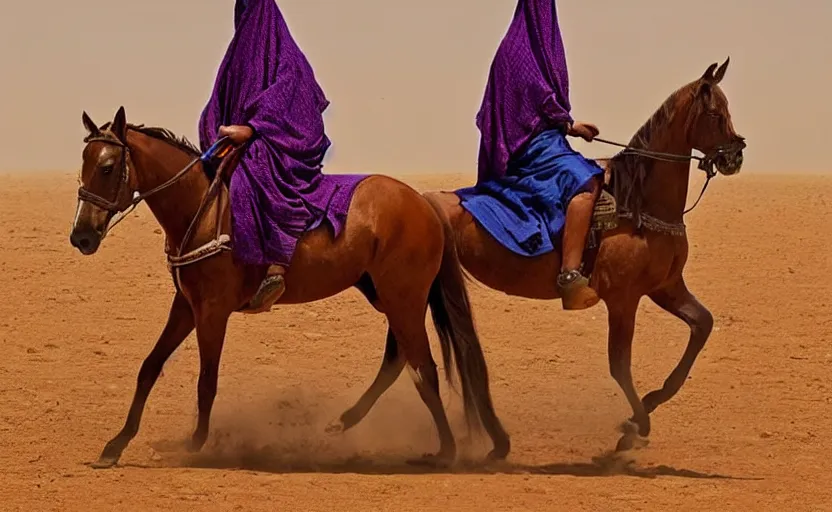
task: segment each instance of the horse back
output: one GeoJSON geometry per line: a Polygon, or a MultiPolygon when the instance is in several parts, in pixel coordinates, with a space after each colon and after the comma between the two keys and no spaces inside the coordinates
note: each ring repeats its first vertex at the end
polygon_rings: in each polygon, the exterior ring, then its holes
{"type": "Polygon", "coordinates": [[[298,303],[325,298],[356,285],[366,273],[372,276],[419,271],[413,269],[425,269],[427,273],[434,272],[427,281],[429,285],[438,270],[444,245],[444,236],[440,219],[422,196],[412,188],[399,180],[381,175],[370,175],[357,185],[351,199],[343,231],[335,237],[329,224],[325,222],[300,238],[286,275],[286,292],[280,303],[298,303]]]}

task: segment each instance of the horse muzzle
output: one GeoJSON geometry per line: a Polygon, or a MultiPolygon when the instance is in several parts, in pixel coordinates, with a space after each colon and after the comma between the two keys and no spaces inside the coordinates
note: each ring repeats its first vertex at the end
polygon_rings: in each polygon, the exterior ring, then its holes
{"type": "Polygon", "coordinates": [[[740,172],[744,160],[743,151],[746,147],[745,141],[741,139],[731,144],[718,148],[712,160],[717,170],[722,174],[727,176],[734,175],[740,172]]]}
{"type": "Polygon", "coordinates": [[[77,249],[84,255],[90,255],[95,253],[101,244],[112,214],[97,207],[83,200],[79,200],[76,211],[76,214],[71,227],[70,240],[71,245],[77,249]]]}
{"type": "Polygon", "coordinates": [[[71,245],[80,251],[84,255],[91,255],[95,253],[100,246],[102,237],[98,232],[92,229],[79,229],[75,228],[70,235],[70,241],[71,245]]]}

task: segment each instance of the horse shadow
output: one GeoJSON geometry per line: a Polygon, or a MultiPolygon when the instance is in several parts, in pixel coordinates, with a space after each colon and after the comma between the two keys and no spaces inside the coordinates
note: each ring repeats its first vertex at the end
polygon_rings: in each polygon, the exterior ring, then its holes
{"type": "Polygon", "coordinates": [[[557,462],[540,465],[531,465],[504,461],[488,462],[469,460],[461,460],[448,467],[438,467],[404,461],[400,458],[376,456],[368,457],[356,456],[340,460],[320,460],[297,458],[287,458],[264,450],[253,453],[226,456],[214,454],[192,454],[180,461],[176,466],[199,469],[241,470],[276,474],[311,473],[383,475],[466,474],[499,475],[539,475],[585,477],[601,477],[624,476],[648,479],[671,477],[694,479],[739,480],[762,480],[762,478],[733,476],[715,473],[710,473],[664,465],[641,466],[625,454],[610,452],[593,458],[588,462],[557,462]]]}

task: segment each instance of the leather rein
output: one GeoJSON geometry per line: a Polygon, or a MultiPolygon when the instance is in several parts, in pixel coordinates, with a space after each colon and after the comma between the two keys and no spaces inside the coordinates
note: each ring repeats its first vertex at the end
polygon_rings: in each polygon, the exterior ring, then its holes
{"type": "Polygon", "coordinates": [[[169,268],[173,270],[197,262],[225,251],[231,250],[231,236],[222,233],[222,207],[217,207],[216,230],[214,239],[198,248],[183,254],[211,200],[218,196],[221,189],[221,177],[229,161],[234,159],[228,157],[240,148],[234,148],[227,137],[220,138],[205,152],[192,160],[179,172],[161,184],[143,193],[130,189],[130,173],[133,166],[129,146],[113,135],[103,133],[85,138],[84,142],[88,143],[96,141],[117,146],[122,149],[121,162],[122,175],[113,201],[109,200],[88,190],[83,185],[78,188],[78,201],[87,202],[109,213],[111,217],[101,235],[102,239],[120,222],[125,218],[144,200],[174,185],[199,163],[207,164],[215,159],[223,159],[197,210],[175,255],[166,250],[169,268]]]}

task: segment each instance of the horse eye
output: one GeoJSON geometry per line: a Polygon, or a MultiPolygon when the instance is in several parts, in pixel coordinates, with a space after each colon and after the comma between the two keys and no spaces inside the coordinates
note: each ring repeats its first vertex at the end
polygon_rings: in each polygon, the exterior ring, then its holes
{"type": "Polygon", "coordinates": [[[106,165],[102,167],[102,171],[104,175],[109,174],[113,171],[114,167],[113,165],[106,165]]]}

